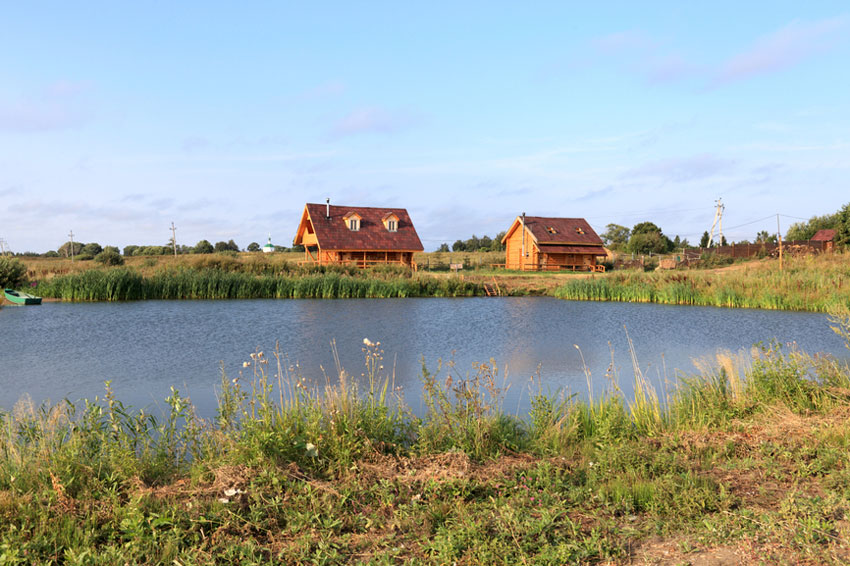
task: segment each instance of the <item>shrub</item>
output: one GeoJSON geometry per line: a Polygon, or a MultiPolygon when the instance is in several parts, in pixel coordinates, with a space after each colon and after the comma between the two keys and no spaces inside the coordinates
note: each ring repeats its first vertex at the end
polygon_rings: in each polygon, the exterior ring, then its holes
{"type": "Polygon", "coordinates": [[[115,266],[124,264],[124,260],[121,255],[116,252],[111,250],[107,250],[100,253],[94,258],[95,261],[104,265],[109,266],[115,266]]]}
{"type": "Polygon", "coordinates": [[[23,263],[16,259],[6,256],[0,256],[0,284],[5,288],[13,288],[18,286],[25,280],[26,272],[26,268],[23,263]]]}

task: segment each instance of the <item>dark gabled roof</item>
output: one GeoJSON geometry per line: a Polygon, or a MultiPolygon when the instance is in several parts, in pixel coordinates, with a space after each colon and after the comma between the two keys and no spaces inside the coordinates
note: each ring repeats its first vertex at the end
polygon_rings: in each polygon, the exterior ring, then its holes
{"type": "Polygon", "coordinates": [[[820,229],[811,239],[811,241],[822,241],[826,242],[834,240],[836,233],[835,229],[820,229]]]}
{"type": "MultiPolygon", "coordinates": [[[[341,206],[333,205],[329,207],[330,214],[328,218],[326,204],[307,203],[305,209],[317,238],[319,247],[324,250],[333,250],[423,251],[423,247],[406,209],[400,208],[386,208],[341,206]],[[344,218],[352,212],[360,216],[360,229],[356,231],[349,230],[344,218]],[[397,230],[391,233],[384,225],[383,218],[392,213],[398,217],[397,230]]],[[[300,242],[303,232],[300,226],[295,242],[297,246],[300,242]]]]}
{"type": "MultiPolygon", "coordinates": [[[[584,218],[559,218],[526,216],[524,220],[525,225],[539,245],[553,244],[602,246],[603,242],[584,218]]],[[[503,243],[513,231],[518,228],[522,218],[517,217],[503,240],[503,243]]]]}

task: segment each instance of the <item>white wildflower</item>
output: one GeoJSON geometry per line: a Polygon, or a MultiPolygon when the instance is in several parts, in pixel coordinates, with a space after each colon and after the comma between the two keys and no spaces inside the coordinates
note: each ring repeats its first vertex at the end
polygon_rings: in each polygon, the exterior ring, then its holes
{"type": "Polygon", "coordinates": [[[308,442],[305,446],[306,451],[308,455],[309,456],[314,458],[318,456],[318,450],[316,446],[312,443],[308,442]]]}

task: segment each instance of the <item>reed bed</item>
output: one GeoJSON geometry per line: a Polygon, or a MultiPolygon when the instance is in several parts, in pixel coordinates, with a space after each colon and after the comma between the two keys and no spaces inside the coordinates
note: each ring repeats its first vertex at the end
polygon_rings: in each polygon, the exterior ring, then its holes
{"type": "Polygon", "coordinates": [[[645,273],[641,272],[616,272],[602,276],[572,280],[556,289],[554,295],[561,299],[630,302],[647,302],[667,304],[826,312],[832,307],[850,304],[850,272],[845,254],[831,259],[800,258],[788,261],[785,269],[780,272],[775,262],[727,272],[674,271],[645,273]]]}
{"type": "MultiPolygon", "coordinates": [[[[744,359],[723,354],[673,391],[657,393],[634,363],[635,398],[625,399],[615,379],[603,394],[583,400],[573,395],[532,389],[529,415],[508,414],[503,407],[505,384],[494,361],[477,365],[465,373],[450,363],[422,373],[427,411],[417,418],[394,387],[394,375],[384,369],[381,343],[363,339],[364,365],[359,377],[338,366],[333,375],[313,382],[298,374],[280,351],[251,353],[238,377],[221,376],[218,413],[211,421],[197,417],[189,400],[172,389],[161,416],[123,406],[106,383],[105,396],[78,404],[34,405],[25,401],[0,417],[0,560],[5,564],[398,563],[633,563],[633,547],[666,536],[691,559],[703,548],[735,543],[777,563],[840,563],[850,535],[841,520],[850,500],[845,459],[849,436],[850,369],[841,362],[767,344],[744,359]],[[776,505],[765,506],[760,492],[775,486],[776,505]]],[[[838,334],[850,327],[848,311],[833,313],[838,334]]]]}
{"type": "Polygon", "coordinates": [[[159,271],[147,276],[126,268],[94,269],[46,279],[39,282],[34,290],[41,296],[71,301],[115,301],[165,299],[345,298],[453,297],[481,295],[483,291],[479,284],[456,278],[439,279],[420,276],[402,276],[378,272],[353,275],[335,272],[305,275],[261,275],[217,269],[178,269],[159,271]]]}

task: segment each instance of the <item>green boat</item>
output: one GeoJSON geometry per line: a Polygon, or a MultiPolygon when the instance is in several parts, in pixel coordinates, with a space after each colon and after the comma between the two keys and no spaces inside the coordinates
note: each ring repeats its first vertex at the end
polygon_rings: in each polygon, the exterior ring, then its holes
{"type": "Polygon", "coordinates": [[[9,289],[4,289],[5,299],[12,303],[22,305],[40,305],[42,301],[42,297],[37,297],[29,294],[9,289]]]}

